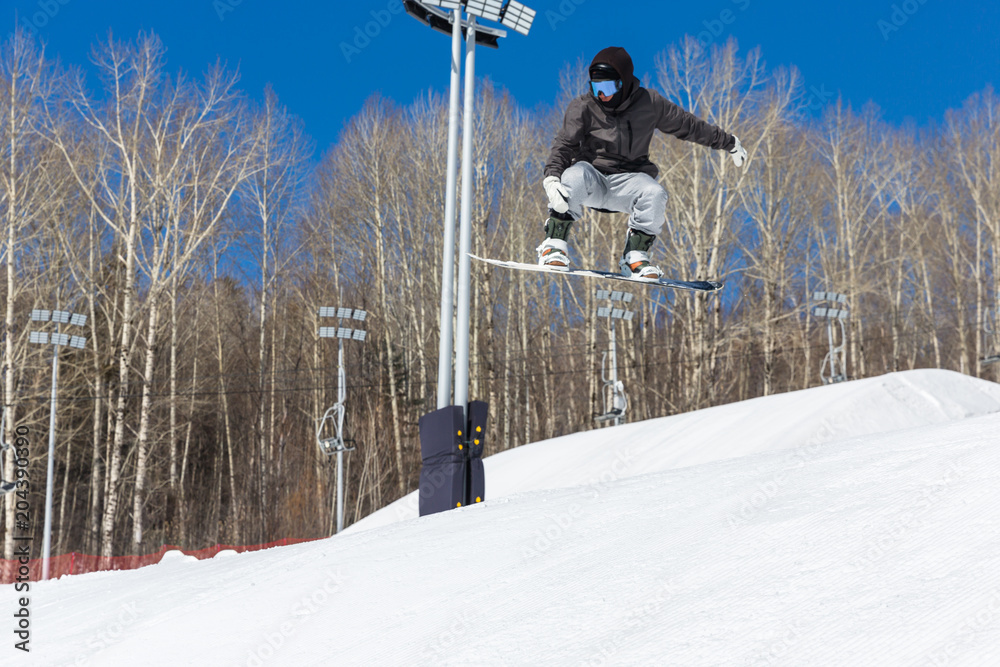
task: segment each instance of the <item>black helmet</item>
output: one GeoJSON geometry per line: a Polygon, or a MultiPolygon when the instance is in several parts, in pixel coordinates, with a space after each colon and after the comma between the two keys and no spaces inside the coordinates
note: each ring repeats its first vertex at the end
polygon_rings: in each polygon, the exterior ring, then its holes
{"type": "Polygon", "coordinates": [[[590,78],[595,81],[618,80],[622,78],[612,65],[602,62],[593,64],[589,69],[590,78]]]}
{"type": "Polygon", "coordinates": [[[638,81],[634,76],[634,69],[632,61],[626,50],[620,47],[608,47],[599,52],[592,61],[589,68],[591,93],[605,108],[616,109],[628,98],[639,85],[638,81]]]}

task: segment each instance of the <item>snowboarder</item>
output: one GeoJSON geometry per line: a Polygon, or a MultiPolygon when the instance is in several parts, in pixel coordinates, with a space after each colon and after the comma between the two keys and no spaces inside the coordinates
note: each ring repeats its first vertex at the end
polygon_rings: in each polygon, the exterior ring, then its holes
{"type": "Polygon", "coordinates": [[[610,47],[598,52],[589,67],[590,90],[571,101],[566,112],[563,127],[556,135],[544,171],[543,186],[548,199],[549,216],[545,223],[546,238],[537,249],[539,265],[567,271],[570,261],[567,240],[572,223],[583,215],[583,206],[600,210],[630,213],[625,246],[619,265],[623,275],[637,279],[656,281],[664,273],[650,263],[648,251],[664,225],[667,194],[656,179],[658,169],[648,156],[654,129],[718,150],[728,151],[737,167],[742,167],[747,155],[738,138],[682,109],[655,91],[643,88],[635,76],[632,59],[623,47],[610,47]]]}

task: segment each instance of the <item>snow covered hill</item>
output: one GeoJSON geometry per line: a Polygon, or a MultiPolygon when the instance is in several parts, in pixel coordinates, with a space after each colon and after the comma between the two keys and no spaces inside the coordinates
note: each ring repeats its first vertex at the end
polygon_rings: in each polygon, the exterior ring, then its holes
{"type": "MultiPolygon", "coordinates": [[[[622,426],[613,431],[597,430],[530,444],[486,458],[487,499],[507,496],[514,493],[587,484],[604,479],[628,477],[763,452],[799,448],[804,454],[835,440],[941,423],[1000,411],[1000,385],[943,370],[916,370],[787,393],[622,426]]],[[[418,516],[418,497],[415,491],[346,529],[352,533],[418,516]]]]}
{"type": "MultiPolygon", "coordinates": [[[[920,371],[820,388],[533,444],[487,459],[488,502],[415,520],[397,521],[392,507],[337,538],[205,561],[174,559],[140,570],[69,577],[32,586],[32,652],[15,664],[98,665],[619,665],[1000,665],[1000,386],[943,371],[920,371]]],[[[16,594],[6,585],[2,592],[9,608],[16,594]]]]}

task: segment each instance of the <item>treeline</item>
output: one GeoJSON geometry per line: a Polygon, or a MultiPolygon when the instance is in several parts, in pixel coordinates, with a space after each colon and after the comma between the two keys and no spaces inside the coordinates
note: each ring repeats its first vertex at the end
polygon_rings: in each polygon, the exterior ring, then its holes
{"type": "MultiPolygon", "coordinates": [[[[417,419],[435,408],[447,124],[447,101],[432,96],[403,107],[375,96],[316,165],[302,126],[269,90],[258,100],[238,91],[236,74],[218,65],[197,78],[171,74],[154,34],[95,48],[96,83],[54,64],[27,35],[9,35],[0,55],[0,202],[4,313],[3,372],[6,442],[14,443],[14,428],[28,429],[30,527],[36,554],[41,549],[53,347],[30,342],[31,330],[55,332],[55,324],[30,321],[32,309],[63,309],[88,316],[85,326],[61,325],[61,331],[87,337],[86,348],[60,347],[52,552],[144,553],[171,542],[188,548],[328,534],[332,528],[333,470],[316,445],[316,420],[336,401],[337,343],[317,336],[320,306],[343,306],[368,310],[366,342],[347,342],[347,434],[358,447],[347,458],[347,520],[352,522],[415,488],[420,468],[417,419]]],[[[848,294],[847,361],[851,379],[922,366],[996,378],[979,360],[997,351],[997,261],[1000,239],[1000,103],[988,88],[930,129],[891,126],[874,109],[832,104],[815,120],[795,70],[767,70],[758,51],[741,54],[733,43],[707,52],[690,39],[663,51],[653,85],[693,112],[740,136],[751,158],[737,171],[725,154],[659,135],[651,153],[669,197],[667,228],[652,252],[670,276],[728,281],[722,294],[709,296],[634,288],[636,319],[618,328],[619,370],[629,396],[629,420],[639,420],[817,384],[826,346],[825,325],[812,319],[807,294],[821,289],[848,294]]],[[[508,272],[473,265],[470,396],[491,403],[487,454],[536,440],[595,427],[593,416],[606,408],[600,369],[609,331],[597,314],[593,282],[508,272]]],[[[478,85],[475,146],[474,253],[532,261],[545,214],[539,176],[564,103],[585,85],[583,66],[566,70],[561,98],[549,112],[528,112],[486,81],[478,85]]],[[[581,266],[613,267],[624,240],[625,216],[591,213],[575,226],[570,247],[581,266]]],[[[16,495],[7,495],[3,529],[6,558],[14,549],[16,495]]],[[[14,451],[6,451],[3,469],[13,478],[14,451]]]]}

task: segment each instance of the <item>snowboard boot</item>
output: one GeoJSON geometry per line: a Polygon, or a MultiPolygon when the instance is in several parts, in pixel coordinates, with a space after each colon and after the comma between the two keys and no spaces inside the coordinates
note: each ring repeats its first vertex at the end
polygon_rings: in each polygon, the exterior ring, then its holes
{"type": "Polygon", "coordinates": [[[648,250],[652,245],[656,237],[631,228],[629,228],[626,240],[626,244],[619,265],[622,275],[638,280],[657,281],[664,273],[657,267],[652,265],[649,260],[648,250]]]}
{"type": "Polygon", "coordinates": [[[550,210],[550,216],[545,222],[544,226],[546,237],[542,244],[536,248],[539,265],[558,270],[567,270],[571,261],[568,254],[568,238],[573,219],[569,214],[560,214],[550,210]]]}

